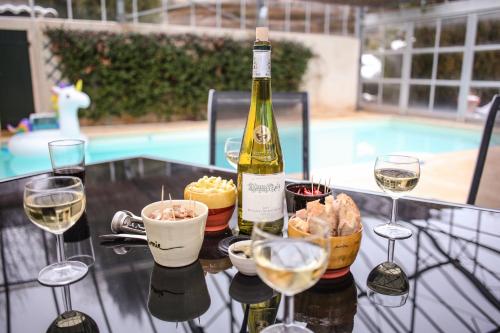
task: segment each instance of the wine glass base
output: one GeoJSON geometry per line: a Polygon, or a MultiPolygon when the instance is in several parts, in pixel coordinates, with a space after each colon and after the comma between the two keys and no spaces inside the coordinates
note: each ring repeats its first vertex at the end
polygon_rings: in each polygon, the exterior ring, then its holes
{"type": "Polygon", "coordinates": [[[266,327],[263,331],[262,329],[261,333],[282,333],[280,332],[287,333],[315,333],[305,327],[295,324],[288,325],[282,324],[276,324],[266,327]]]}
{"type": "Polygon", "coordinates": [[[378,235],[385,238],[392,239],[406,239],[411,237],[412,236],[412,232],[411,230],[396,223],[392,223],[394,224],[387,224],[379,225],[373,228],[374,232],[378,235]]]}
{"type": "Polygon", "coordinates": [[[72,261],[76,261],[84,263],[87,267],[89,267],[93,266],[95,262],[95,258],[91,255],[85,254],[78,254],[80,255],[76,255],[69,257],[67,257],[67,260],[72,261]]]}
{"type": "Polygon", "coordinates": [[[403,306],[406,302],[408,297],[408,293],[399,295],[385,295],[368,289],[368,290],[367,294],[369,299],[374,303],[381,306],[394,308],[403,306]]]}
{"type": "Polygon", "coordinates": [[[65,261],[50,265],[45,267],[40,271],[38,276],[38,280],[42,285],[49,286],[62,286],[70,284],[78,281],[85,277],[88,271],[87,265],[81,262],[77,261],[65,261]]]}

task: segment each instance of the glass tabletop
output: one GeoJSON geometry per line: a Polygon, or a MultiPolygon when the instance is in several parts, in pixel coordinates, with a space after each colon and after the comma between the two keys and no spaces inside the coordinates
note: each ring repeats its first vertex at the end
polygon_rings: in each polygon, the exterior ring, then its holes
{"type": "MultiPolygon", "coordinates": [[[[247,332],[242,327],[245,305],[250,304],[248,330],[253,332],[283,318],[281,296],[263,284],[258,278],[240,275],[225,256],[216,249],[220,239],[230,235],[231,231],[215,236],[206,235],[198,261],[189,266],[175,269],[155,265],[148,247],[141,240],[124,243],[104,242],[97,236],[110,233],[110,223],[115,211],[126,209],[138,215],[145,205],[159,199],[162,184],[173,198],[181,198],[185,185],[205,175],[213,175],[235,179],[235,173],[224,170],[142,158],[86,166],[87,222],[95,253],[95,262],[84,279],[70,286],[72,307],[92,318],[102,332],[247,332]]],[[[368,297],[367,278],[370,271],[387,258],[387,240],[374,235],[372,227],[388,219],[391,207],[390,198],[376,194],[334,189],[336,193],[345,192],[351,196],[360,208],[364,227],[360,251],[348,274],[339,279],[323,280],[313,287],[295,297],[295,318],[315,332],[486,332],[499,330],[500,320],[500,212],[422,200],[402,199],[398,211],[400,222],[413,230],[413,238],[396,242],[394,259],[408,277],[410,288],[406,305],[393,308],[377,305],[368,297]]],[[[32,177],[27,177],[0,183],[0,332],[44,332],[63,310],[60,288],[43,287],[36,280],[40,268],[56,261],[55,237],[31,224],[23,212],[22,187],[32,177]]],[[[234,215],[229,225],[237,224],[234,215]]]]}

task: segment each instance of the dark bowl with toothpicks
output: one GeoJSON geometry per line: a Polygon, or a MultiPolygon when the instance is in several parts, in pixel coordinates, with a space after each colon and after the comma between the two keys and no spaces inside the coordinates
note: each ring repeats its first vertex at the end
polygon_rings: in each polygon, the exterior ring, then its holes
{"type": "Polygon", "coordinates": [[[326,197],[332,194],[332,189],[324,184],[307,182],[302,182],[300,183],[291,183],[287,185],[285,191],[285,195],[287,207],[287,211],[290,216],[295,214],[298,210],[306,208],[307,202],[319,200],[323,205],[326,197]]]}

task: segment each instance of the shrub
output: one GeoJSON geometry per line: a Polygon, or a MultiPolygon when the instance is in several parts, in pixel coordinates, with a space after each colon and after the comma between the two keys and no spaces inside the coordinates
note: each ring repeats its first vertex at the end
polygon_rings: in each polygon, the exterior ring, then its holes
{"type": "MultiPolygon", "coordinates": [[[[107,116],[143,116],[153,113],[160,119],[168,120],[173,118],[194,119],[203,119],[206,115],[206,106],[208,91],[211,87],[218,90],[249,90],[251,86],[252,42],[248,40],[242,41],[224,37],[213,37],[189,35],[141,34],[122,34],[105,32],[75,31],[60,29],[50,29],[45,32],[49,39],[53,54],[59,58],[62,75],[71,82],[82,79],[84,83],[84,90],[93,99],[90,109],[82,110],[81,115],[95,120],[107,116]]],[[[304,46],[293,42],[283,41],[273,43],[272,61],[273,65],[273,91],[297,91],[309,60],[313,56],[310,50],[304,46]]]]}

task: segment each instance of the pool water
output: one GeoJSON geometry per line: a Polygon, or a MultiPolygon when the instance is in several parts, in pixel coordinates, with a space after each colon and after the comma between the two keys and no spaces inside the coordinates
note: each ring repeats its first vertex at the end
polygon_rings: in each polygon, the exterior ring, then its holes
{"type": "MultiPolygon", "coordinates": [[[[338,166],[372,162],[377,155],[393,153],[422,154],[432,154],[477,149],[480,142],[481,132],[477,130],[459,129],[402,120],[382,120],[336,121],[312,122],[310,130],[310,170],[332,166],[338,166]]],[[[160,134],[104,137],[91,139],[87,148],[86,163],[92,163],[141,155],[188,162],[198,164],[208,164],[209,157],[208,130],[177,132],[169,134],[160,134]]],[[[49,157],[35,158],[18,157],[11,155],[6,147],[2,147],[0,154],[0,179],[51,169],[49,157]]],[[[285,162],[286,173],[298,173],[302,172],[301,137],[298,127],[280,127],[280,136],[285,162]]],[[[224,141],[228,137],[241,135],[241,131],[229,130],[220,134],[217,139],[216,165],[231,168],[224,158],[224,141]]]]}

